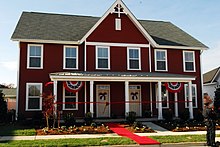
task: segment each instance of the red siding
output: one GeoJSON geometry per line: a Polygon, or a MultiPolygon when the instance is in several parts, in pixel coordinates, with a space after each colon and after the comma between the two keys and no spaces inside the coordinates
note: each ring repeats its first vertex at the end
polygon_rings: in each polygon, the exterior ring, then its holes
{"type": "Polygon", "coordinates": [[[121,22],[122,30],[120,31],[116,31],[115,28],[115,18],[117,18],[117,15],[115,14],[109,14],[103,21],[87,39],[87,41],[102,42],[124,43],[135,43],[135,44],[139,43],[144,44],[148,44],[148,42],[145,37],[144,37],[133,23],[126,15],[122,14],[121,17],[121,22]]]}

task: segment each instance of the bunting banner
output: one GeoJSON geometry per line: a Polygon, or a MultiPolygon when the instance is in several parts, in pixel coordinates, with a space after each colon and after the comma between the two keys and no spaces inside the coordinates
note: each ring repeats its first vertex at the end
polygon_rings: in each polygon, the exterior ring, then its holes
{"type": "Polygon", "coordinates": [[[84,83],[85,82],[79,81],[64,81],[63,84],[66,90],[70,92],[75,93],[77,92],[83,87],[84,83]]]}
{"type": "Polygon", "coordinates": [[[168,91],[172,93],[176,93],[181,91],[183,87],[183,84],[180,82],[169,82],[165,83],[165,86],[168,91]]]}

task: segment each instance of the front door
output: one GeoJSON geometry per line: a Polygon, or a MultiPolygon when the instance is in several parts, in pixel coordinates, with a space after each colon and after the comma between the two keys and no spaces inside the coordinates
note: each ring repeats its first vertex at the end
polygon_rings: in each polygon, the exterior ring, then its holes
{"type": "Polygon", "coordinates": [[[132,111],[136,112],[136,116],[141,116],[141,95],[140,97],[141,93],[141,86],[132,85],[130,86],[129,87],[129,101],[130,101],[129,105],[129,109],[130,113],[132,111]]]}
{"type": "Polygon", "coordinates": [[[97,111],[97,117],[110,117],[110,104],[109,106],[110,98],[110,86],[108,85],[97,85],[96,98],[97,106],[96,104],[97,108],[96,107],[97,111]]]}

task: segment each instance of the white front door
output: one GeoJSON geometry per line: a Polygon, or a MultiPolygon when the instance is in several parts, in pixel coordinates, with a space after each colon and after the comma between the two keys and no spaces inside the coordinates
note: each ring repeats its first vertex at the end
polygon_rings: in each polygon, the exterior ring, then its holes
{"type": "Polygon", "coordinates": [[[109,106],[110,98],[110,86],[108,85],[97,85],[96,88],[97,89],[96,92],[96,100],[97,104],[96,107],[97,117],[110,117],[110,104],[109,106]]]}
{"type": "Polygon", "coordinates": [[[141,116],[141,86],[134,85],[130,85],[129,88],[129,103],[130,101],[129,105],[129,109],[130,113],[132,111],[136,112],[136,116],[141,116]]]}

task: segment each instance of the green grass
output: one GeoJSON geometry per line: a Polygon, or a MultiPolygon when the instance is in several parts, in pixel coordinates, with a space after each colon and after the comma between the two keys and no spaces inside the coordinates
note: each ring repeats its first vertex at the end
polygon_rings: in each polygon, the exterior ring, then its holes
{"type": "Polygon", "coordinates": [[[0,142],[0,146],[22,146],[35,147],[42,146],[40,147],[49,146],[72,146],[70,147],[79,146],[96,146],[113,145],[123,145],[134,144],[136,143],[127,138],[123,138],[119,137],[121,138],[103,138],[85,139],[66,139],[48,140],[31,140],[23,141],[25,140],[17,141],[8,141],[0,142]]]}
{"type": "Polygon", "coordinates": [[[161,143],[175,143],[190,142],[205,142],[206,140],[206,136],[204,135],[177,135],[173,136],[150,136],[148,137],[156,140],[161,143]]]}
{"type": "Polygon", "coordinates": [[[0,136],[31,136],[36,134],[36,132],[34,128],[27,126],[22,126],[17,124],[15,125],[6,125],[0,126],[1,127],[0,132],[0,136]]]}

